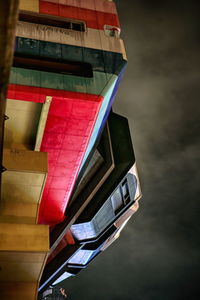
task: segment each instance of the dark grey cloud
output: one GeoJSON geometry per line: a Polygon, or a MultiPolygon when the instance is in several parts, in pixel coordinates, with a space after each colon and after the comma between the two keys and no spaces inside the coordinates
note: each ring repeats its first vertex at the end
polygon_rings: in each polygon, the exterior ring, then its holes
{"type": "Polygon", "coordinates": [[[200,293],[198,285],[200,274],[200,208],[199,202],[200,188],[200,140],[199,135],[200,105],[199,101],[200,89],[200,40],[199,1],[182,1],[116,0],[122,26],[122,35],[125,41],[129,62],[128,68],[118,94],[114,109],[120,113],[128,117],[135,149],[142,186],[143,197],[140,203],[140,209],[130,221],[118,241],[100,256],[85,270],[76,277],[66,281],[65,285],[71,294],[72,299],[113,300],[171,300],[200,299],[200,293]]]}

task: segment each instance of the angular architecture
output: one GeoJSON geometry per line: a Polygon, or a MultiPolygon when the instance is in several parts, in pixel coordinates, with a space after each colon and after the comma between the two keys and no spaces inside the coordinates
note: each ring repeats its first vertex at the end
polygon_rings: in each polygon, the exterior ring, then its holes
{"type": "MultiPolygon", "coordinates": [[[[66,213],[66,221],[54,227],[51,233],[51,253],[48,258],[47,263],[42,276],[39,290],[42,294],[48,286],[59,282],[70,276],[74,276],[74,269],[78,272],[89,264],[93,258],[103,251],[119,236],[121,231],[129,219],[138,209],[138,201],[141,196],[138,174],[135,164],[135,159],[129,129],[127,120],[125,118],[111,112],[108,121],[108,125],[113,154],[114,166],[110,174],[101,185],[97,192],[89,191],[93,195],[83,210],[76,210],[76,221],[71,222],[71,219],[67,217],[70,212],[70,206],[66,213]],[[59,244],[55,248],[54,247],[55,244],[59,244]]],[[[73,215],[75,215],[75,209],[77,206],[74,200],[74,206],[73,215]]],[[[99,173],[97,168],[96,175],[99,173]]]]}
{"type": "Polygon", "coordinates": [[[36,299],[38,290],[41,300],[53,293],[52,286],[71,276],[75,276],[116,239],[129,219],[138,208],[138,204],[141,194],[134,153],[127,119],[112,112],[112,105],[125,70],[127,62],[123,41],[120,37],[120,26],[115,4],[112,0],[20,0],[19,11],[16,27],[16,38],[13,47],[13,63],[11,68],[7,94],[7,103],[2,115],[1,136],[4,131],[0,216],[0,237],[5,243],[0,243],[0,267],[3,266],[0,276],[0,287],[6,286],[4,299],[14,299],[15,294],[8,294],[13,280],[11,275],[18,265],[18,274],[14,281],[18,292],[17,299],[36,299]]]}
{"type": "MultiPolygon", "coordinates": [[[[31,146],[27,138],[22,141],[38,151],[48,152],[49,162],[48,176],[41,202],[39,216],[39,223],[44,224],[54,225],[62,221],[78,174],[89,156],[105,123],[116,93],[117,88],[126,64],[126,58],[123,43],[119,36],[120,31],[118,18],[114,2],[106,1],[47,1],[39,0],[37,1],[22,1],[18,24],[13,66],[11,73],[8,97],[8,102],[12,107],[16,102],[23,102],[15,110],[16,120],[12,119],[15,126],[19,118],[19,111],[24,109],[24,102],[28,102],[34,111],[34,124],[27,124],[29,132],[32,131],[31,146]]],[[[17,137],[6,136],[9,143],[19,143],[17,137]]],[[[17,131],[23,130],[20,123],[17,131]]],[[[8,130],[14,129],[9,127],[13,125],[8,123],[8,130]]]]}

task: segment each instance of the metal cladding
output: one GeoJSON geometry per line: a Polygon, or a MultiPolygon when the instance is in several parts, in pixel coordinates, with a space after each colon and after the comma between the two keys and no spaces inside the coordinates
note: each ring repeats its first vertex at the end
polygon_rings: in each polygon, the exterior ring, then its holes
{"type": "Polygon", "coordinates": [[[131,168],[134,165],[135,161],[128,124],[126,119],[112,112],[109,119],[109,125],[111,137],[113,152],[115,167],[111,174],[95,195],[83,212],[72,226],[71,230],[75,238],[80,241],[96,239],[112,224],[119,214],[123,212],[135,201],[137,188],[137,179],[131,168]]]}
{"type": "Polygon", "coordinates": [[[49,101],[49,110],[43,125],[43,134],[39,133],[41,137],[35,136],[41,141],[34,150],[48,152],[48,175],[39,211],[39,223],[44,224],[54,225],[64,220],[66,209],[76,180],[81,170],[96,146],[98,138],[102,131],[115,97],[116,92],[127,62],[123,42],[120,38],[120,27],[115,4],[109,1],[42,1],[33,0],[29,4],[25,1],[21,1],[21,9],[17,29],[14,62],[10,77],[10,84],[7,98],[13,101],[29,101],[45,105],[49,101]]]}
{"type": "Polygon", "coordinates": [[[66,233],[74,222],[80,215],[86,206],[90,201],[94,195],[112,172],[114,168],[114,161],[112,145],[108,122],[104,129],[97,147],[87,167],[80,177],[78,177],[77,182],[66,213],[67,217],[65,219],[62,223],[55,225],[50,234],[51,246],[52,251],[66,233]]]}
{"type": "MultiPolygon", "coordinates": [[[[52,252],[50,259],[45,268],[41,281],[41,285],[38,291],[42,292],[51,284],[59,278],[65,272],[66,268],[76,268],[81,269],[86,267],[97,255],[103,251],[119,236],[121,231],[129,219],[138,210],[138,201],[141,196],[139,180],[135,163],[135,159],[127,119],[111,112],[108,121],[113,154],[114,166],[111,173],[96,192],[90,190],[92,197],[87,205],[66,234],[73,236],[75,244],[67,243],[65,237],[61,240],[57,247],[52,252]],[[78,246],[75,249],[74,245],[78,246]]],[[[52,230],[52,234],[56,234],[56,230],[52,230]]],[[[69,228],[68,223],[65,227],[69,228]]],[[[62,234],[65,234],[64,229],[62,234]]],[[[96,172],[98,174],[98,168],[96,172]]]]}

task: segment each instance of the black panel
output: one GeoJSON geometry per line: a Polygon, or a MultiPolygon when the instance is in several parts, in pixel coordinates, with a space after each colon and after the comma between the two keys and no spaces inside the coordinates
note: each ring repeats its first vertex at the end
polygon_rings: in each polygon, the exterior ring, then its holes
{"type": "Polygon", "coordinates": [[[15,53],[13,64],[14,67],[17,67],[29,69],[42,71],[51,72],[68,75],[72,75],[85,77],[89,77],[89,78],[93,77],[93,73],[91,64],[81,62],[65,61],[65,60],[49,58],[45,57],[40,57],[33,55],[24,55],[15,53]]]}
{"type": "Polygon", "coordinates": [[[111,136],[115,164],[115,168],[114,170],[106,181],[101,187],[97,193],[86,207],[80,216],[72,227],[72,232],[78,231],[80,234],[75,234],[75,237],[82,241],[89,239],[96,239],[106,228],[108,226],[134,202],[134,194],[135,196],[137,182],[135,176],[127,174],[135,162],[135,159],[127,119],[111,112],[109,119],[109,125],[111,136]],[[88,230],[88,237],[86,227],[90,228],[90,233],[88,230]],[[80,239],[81,233],[84,233],[82,238],[80,239]],[[122,195],[124,190],[124,196],[122,195]]]}

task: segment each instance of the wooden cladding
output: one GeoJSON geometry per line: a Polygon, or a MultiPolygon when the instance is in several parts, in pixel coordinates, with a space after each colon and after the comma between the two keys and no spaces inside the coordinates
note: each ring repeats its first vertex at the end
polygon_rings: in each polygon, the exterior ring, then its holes
{"type": "Polygon", "coordinates": [[[85,23],[80,21],[71,20],[63,18],[47,15],[43,14],[39,14],[35,13],[21,11],[19,14],[19,21],[29,22],[29,23],[46,25],[56,27],[65,29],[69,29],[77,31],[85,31],[85,23]]]}
{"type": "Polygon", "coordinates": [[[72,75],[91,78],[93,77],[93,73],[91,64],[88,63],[59,60],[54,59],[45,57],[40,57],[28,55],[23,55],[15,54],[13,64],[14,67],[16,67],[35,70],[42,71],[50,72],[68,75],[72,75]]]}

